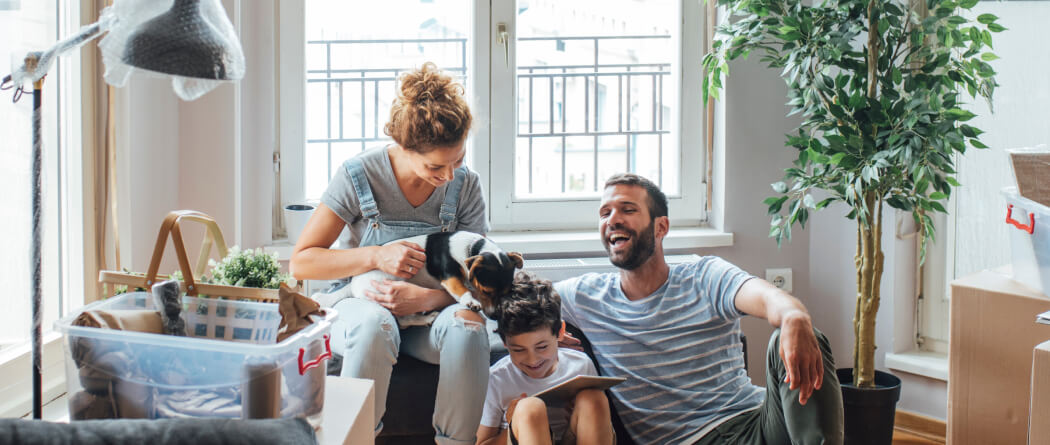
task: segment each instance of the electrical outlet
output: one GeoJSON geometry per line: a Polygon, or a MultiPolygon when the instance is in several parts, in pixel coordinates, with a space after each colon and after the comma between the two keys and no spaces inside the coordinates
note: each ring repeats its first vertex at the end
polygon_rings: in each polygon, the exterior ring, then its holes
{"type": "Polygon", "coordinates": [[[789,293],[792,292],[792,269],[788,268],[778,268],[774,269],[766,269],[766,280],[775,286],[789,293]]]}

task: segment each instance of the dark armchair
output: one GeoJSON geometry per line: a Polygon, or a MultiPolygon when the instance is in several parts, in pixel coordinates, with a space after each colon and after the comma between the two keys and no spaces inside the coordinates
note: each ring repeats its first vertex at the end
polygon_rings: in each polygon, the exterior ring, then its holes
{"type": "MultiPolygon", "coordinates": [[[[376,441],[376,445],[433,445],[434,430],[431,425],[439,372],[438,366],[426,363],[406,355],[401,355],[393,369],[384,419],[384,429],[376,441]]],[[[626,432],[614,406],[610,401],[613,425],[617,435],[618,445],[633,445],[634,443],[626,432]]],[[[567,331],[583,342],[585,352],[597,363],[589,341],[574,325],[566,324],[567,331]]],[[[507,354],[505,350],[499,349],[492,352],[490,356],[490,363],[494,363],[507,354]]],[[[747,353],[747,339],[742,337],[745,357],[747,353]]]]}

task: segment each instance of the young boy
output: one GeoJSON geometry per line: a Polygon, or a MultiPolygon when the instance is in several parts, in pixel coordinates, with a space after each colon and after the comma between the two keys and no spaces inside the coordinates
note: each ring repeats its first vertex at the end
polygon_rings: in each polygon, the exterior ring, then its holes
{"type": "Polygon", "coordinates": [[[559,337],[564,334],[559,297],[549,281],[536,279],[527,273],[520,272],[511,291],[496,311],[497,331],[510,354],[490,367],[489,385],[480,426],[477,433],[477,445],[587,444],[604,445],[615,443],[607,399],[602,391],[593,389],[580,391],[568,407],[547,407],[543,401],[534,397],[525,397],[580,375],[598,375],[592,361],[583,352],[558,348],[559,337]]]}

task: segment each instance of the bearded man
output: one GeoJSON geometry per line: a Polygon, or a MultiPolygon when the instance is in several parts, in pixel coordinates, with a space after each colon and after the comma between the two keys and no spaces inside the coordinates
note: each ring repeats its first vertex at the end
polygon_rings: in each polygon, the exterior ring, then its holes
{"type": "Polygon", "coordinates": [[[578,327],[590,340],[601,374],[627,378],[626,382],[610,389],[612,402],[630,438],[638,444],[839,444],[843,442],[842,398],[828,341],[813,325],[805,307],[793,296],[717,257],[707,256],[696,262],[669,266],[664,259],[662,242],[669,229],[666,195],[648,179],[634,174],[618,174],[607,180],[599,212],[599,235],[612,263],[620,269],[618,273],[590,274],[556,283],[555,287],[562,298],[562,318],[578,327]],[[752,385],[745,371],[739,319],[746,315],[764,318],[776,329],[768,344],[765,389],[752,385]]]}

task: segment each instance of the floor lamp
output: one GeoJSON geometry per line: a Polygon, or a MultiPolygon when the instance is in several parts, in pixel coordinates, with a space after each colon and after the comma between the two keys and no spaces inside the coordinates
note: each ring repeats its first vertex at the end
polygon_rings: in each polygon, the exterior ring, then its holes
{"type": "Polygon", "coordinates": [[[59,42],[48,51],[27,53],[22,67],[2,80],[0,89],[15,89],[13,101],[17,102],[23,94],[25,82],[33,84],[32,155],[32,219],[31,264],[33,403],[33,417],[40,420],[42,413],[41,341],[42,335],[41,267],[42,157],[41,109],[44,79],[56,58],[104,34],[109,33],[100,45],[106,65],[106,81],[121,87],[135,69],[172,77],[176,93],[185,100],[193,100],[216,86],[217,82],[238,80],[243,77],[245,65],[243,51],[231,24],[218,0],[176,0],[165,2],[138,0],[118,0],[102,11],[98,22],[84,27],[76,34],[59,42]]]}

